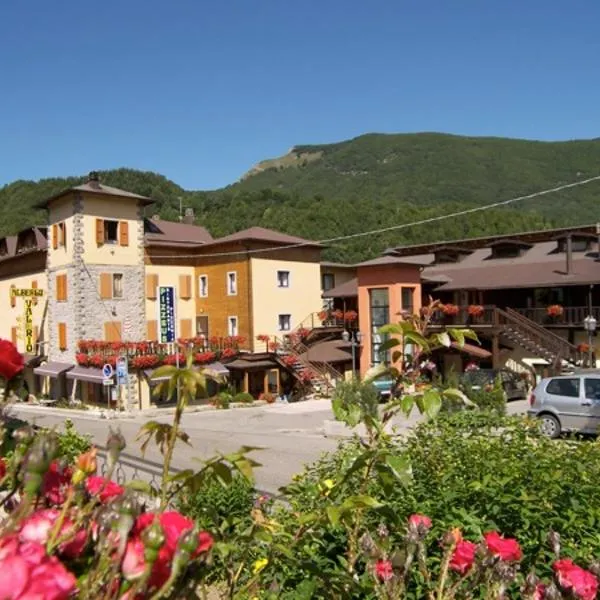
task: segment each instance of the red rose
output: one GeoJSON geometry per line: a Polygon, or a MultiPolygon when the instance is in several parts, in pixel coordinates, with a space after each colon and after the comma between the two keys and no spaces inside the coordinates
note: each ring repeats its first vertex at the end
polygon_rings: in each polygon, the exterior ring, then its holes
{"type": "Polygon", "coordinates": [[[90,476],[85,481],[86,491],[93,496],[99,495],[100,502],[104,504],[121,495],[124,493],[124,488],[116,483],[99,476],[90,476]]]}
{"type": "Polygon", "coordinates": [[[544,584],[540,583],[535,587],[533,600],[544,600],[546,590],[546,586],[544,584]]]}
{"type": "Polygon", "coordinates": [[[521,560],[522,556],[522,552],[517,540],[510,538],[504,538],[494,531],[484,534],[484,538],[488,549],[493,555],[498,557],[502,560],[508,562],[513,562],[521,560]]]}
{"type": "Polygon", "coordinates": [[[450,561],[449,565],[451,569],[463,575],[471,568],[474,562],[477,546],[475,543],[468,541],[462,540],[457,543],[450,561]]]}
{"type": "Polygon", "coordinates": [[[381,581],[385,582],[390,580],[393,576],[393,567],[390,561],[386,560],[378,560],[375,565],[375,574],[377,578],[381,581]]]}
{"type": "Polygon", "coordinates": [[[50,465],[49,469],[44,476],[42,492],[45,498],[50,504],[58,506],[62,505],[65,501],[66,497],[65,493],[67,488],[71,485],[72,471],[70,467],[62,467],[57,461],[53,461],[50,465]]]}
{"type": "Polygon", "coordinates": [[[0,457],[0,480],[2,480],[6,475],[7,469],[6,464],[6,460],[5,462],[4,458],[0,457]]]}
{"type": "MultiPolygon", "coordinates": [[[[149,582],[151,587],[159,587],[167,581],[171,570],[171,563],[174,556],[178,540],[183,533],[190,530],[194,527],[194,522],[177,512],[172,511],[159,514],[158,519],[166,540],[161,548],[157,559],[153,566],[149,582]]],[[[138,517],[131,533],[131,538],[128,543],[122,565],[123,575],[128,579],[134,579],[140,576],[145,567],[144,552],[144,547],[140,540],[141,533],[154,522],[157,515],[153,513],[144,513],[138,517]]],[[[198,543],[194,557],[209,551],[213,544],[213,538],[206,532],[200,532],[198,536],[198,543]]]]}
{"type": "Polygon", "coordinates": [[[420,528],[425,530],[429,530],[432,526],[432,522],[430,518],[424,515],[420,514],[412,514],[408,520],[409,526],[415,529],[419,529],[420,528]]]}
{"type": "Polygon", "coordinates": [[[12,379],[22,371],[24,367],[24,360],[22,355],[18,351],[14,344],[8,340],[0,339],[0,374],[4,379],[8,381],[12,379]]]}
{"type": "Polygon", "coordinates": [[[596,577],[591,573],[573,563],[570,559],[564,559],[556,561],[552,566],[555,572],[560,586],[564,589],[572,592],[580,600],[595,600],[598,588],[598,582],[596,577]]]}

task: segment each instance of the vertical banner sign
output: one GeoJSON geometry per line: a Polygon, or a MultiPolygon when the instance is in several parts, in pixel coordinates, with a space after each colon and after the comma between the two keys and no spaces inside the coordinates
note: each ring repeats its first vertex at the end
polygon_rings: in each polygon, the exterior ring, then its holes
{"type": "Polygon", "coordinates": [[[30,354],[35,352],[35,346],[33,319],[33,312],[34,298],[42,297],[44,292],[41,289],[34,288],[30,289],[12,289],[11,294],[15,297],[22,297],[25,299],[24,310],[24,317],[23,322],[24,328],[25,352],[30,354]]]}
{"type": "Polygon", "coordinates": [[[175,299],[174,287],[170,286],[158,286],[158,296],[159,300],[158,307],[159,314],[158,319],[160,326],[160,343],[174,343],[176,339],[175,299]]]}
{"type": "Polygon", "coordinates": [[[116,367],[117,385],[126,385],[128,381],[128,364],[127,357],[122,356],[117,359],[116,367]]]}

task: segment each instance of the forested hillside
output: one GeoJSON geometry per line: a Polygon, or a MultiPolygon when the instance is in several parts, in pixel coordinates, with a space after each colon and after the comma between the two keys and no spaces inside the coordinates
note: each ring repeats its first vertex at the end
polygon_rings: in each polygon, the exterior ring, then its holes
{"type": "MultiPolygon", "coordinates": [[[[197,220],[217,237],[255,224],[314,239],[323,239],[420,220],[533,192],[600,174],[600,140],[547,143],[495,138],[468,138],[435,134],[395,135],[371,134],[337,144],[298,147],[280,159],[263,161],[238,183],[216,191],[187,191],[161,175],[127,169],[119,169],[100,173],[103,183],[153,197],[157,204],[147,210],[173,220],[178,217],[180,198],[184,207],[194,207],[197,220]]],[[[600,182],[502,208],[332,245],[327,252],[327,258],[352,261],[371,257],[392,245],[591,222],[599,221],[600,182]]],[[[0,234],[13,233],[27,226],[45,222],[45,214],[32,208],[36,202],[64,188],[82,182],[82,178],[45,179],[39,182],[17,181],[0,189],[0,234]]]]}

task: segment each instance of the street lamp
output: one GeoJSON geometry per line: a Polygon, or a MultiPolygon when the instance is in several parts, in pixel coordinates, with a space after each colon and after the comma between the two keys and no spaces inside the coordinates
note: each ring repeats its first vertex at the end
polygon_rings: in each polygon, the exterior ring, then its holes
{"type": "Polygon", "coordinates": [[[357,377],[356,376],[356,348],[360,347],[362,340],[362,335],[360,331],[357,331],[354,336],[346,330],[343,330],[342,337],[343,341],[347,343],[350,342],[352,350],[352,368],[353,378],[357,377]]]}
{"type": "Polygon", "coordinates": [[[588,358],[589,364],[591,367],[593,356],[593,337],[595,333],[597,326],[597,321],[595,317],[589,314],[583,321],[584,327],[588,334],[588,358]]]}

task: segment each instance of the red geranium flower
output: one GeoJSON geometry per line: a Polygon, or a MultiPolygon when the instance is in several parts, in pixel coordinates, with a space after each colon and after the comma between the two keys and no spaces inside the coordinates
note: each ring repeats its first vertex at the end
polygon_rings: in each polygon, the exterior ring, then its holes
{"type": "Polygon", "coordinates": [[[6,463],[4,459],[5,458],[0,457],[0,480],[2,480],[6,475],[7,470],[6,463]]]}
{"type": "Polygon", "coordinates": [[[497,532],[494,531],[484,534],[485,542],[489,551],[494,555],[507,562],[519,561],[522,557],[522,552],[517,540],[510,538],[504,538],[497,532]]]}
{"type": "Polygon", "coordinates": [[[451,569],[463,575],[471,568],[474,562],[477,545],[471,541],[462,540],[457,543],[450,561],[449,565],[451,569]]]}
{"type": "Polygon", "coordinates": [[[0,374],[4,379],[8,381],[12,379],[22,371],[24,367],[24,360],[22,355],[18,351],[14,344],[7,340],[0,339],[0,374]]]}
{"type": "Polygon", "coordinates": [[[85,481],[85,486],[88,493],[92,496],[98,496],[102,504],[107,503],[114,498],[118,497],[124,493],[124,488],[116,483],[99,476],[90,476],[85,481]]]}
{"type": "Polygon", "coordinates": [[[595,600],[598,588],[598,582],[596,577],[591,573],[573,563],[570,559],[562,559],[557,561],[552,565],[555,572],[560,586],[564,589],[573,592],[579,600],[595,600]]]}
{"type": "Polygon", "coordinates": [[[220,357],[224,359],[231,358],[235,356],[236,356],[237,352],[235,349],[231,348],[225,348],[222,352],[220,357]]]}
{"type": "Polygon", "coordinates": [[[393,567],[391,562],[387,560],[380,560],[375,563],[375,574],[378,579],[383,582],[388,581],[393,577],[393,567]]]}

